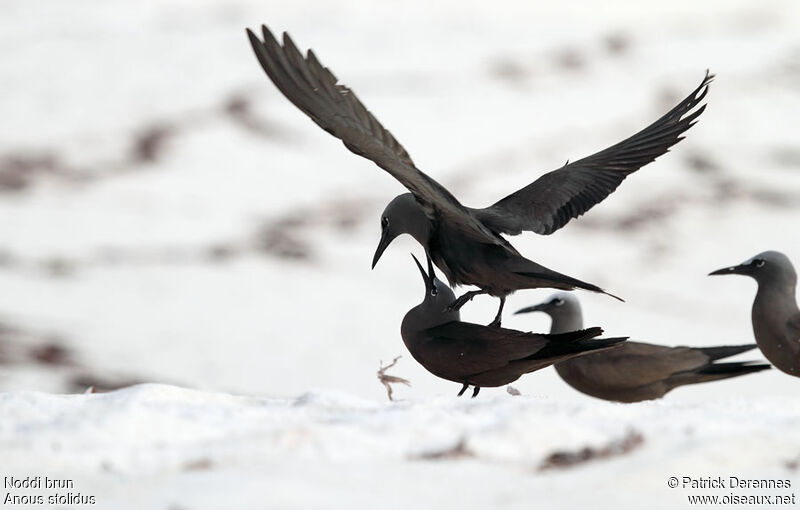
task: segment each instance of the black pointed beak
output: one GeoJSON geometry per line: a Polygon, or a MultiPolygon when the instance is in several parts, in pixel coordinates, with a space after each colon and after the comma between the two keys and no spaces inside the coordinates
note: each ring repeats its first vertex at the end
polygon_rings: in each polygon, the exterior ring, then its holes
{"type": "MultiPolygon", "coordinates": [[[[411,255],[419,270],[425,282],[426,288],[429,291],[432,287],[432,277],[433,273],[431,267],[431,274],[426,273],[422,266],[416,257],[412,253],[411,255]]],[[[428,259],[429,265],[430,268],[430,259],[428,259]]]]}
{"type": "Polygon", "coordinates": [[[388,228],[384,228],[382,231],[381,237],[373,258],[371,268],[374,269],[386,248],[387,248],[393,239],[389,234],[388,228]]]}
{"type": "Polygon", "coordinates": [[[541,303],[539,304],[527,307],[520,309],[515,312],[514,311],[514,315],[539,311],[543,311],[546,307],[546,303],[541,303]]]}
{"type": "Polygon", "coordinates": [[[738,266],[733,266],[716,270],[708,274],[708,276],[717,275],[742,274],[747,274],[747,265],[736,265],[738,266]]]}
{"type": "Polygon", "coordinates": [[[431,257],[428,254],[426,249],[426,256],[428,269],[428,273],[431,284],[433,287],[433,282],[435,278],[435,273],[431,257]]]}

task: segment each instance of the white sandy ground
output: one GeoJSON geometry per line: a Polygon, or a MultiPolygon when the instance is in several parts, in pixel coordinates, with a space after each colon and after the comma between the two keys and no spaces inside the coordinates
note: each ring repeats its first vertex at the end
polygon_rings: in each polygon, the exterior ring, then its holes
{"type": "Polygon", "coordinates": [[[604,507],[604,501],[626,508],[688,508],[687,495],[789,496],[798,491],[796,469],[787,466],[800,460],[796,432],[800,424],[800,399],[770,397],[755,401],[729,399],[702,405],[681,405],[663,401],[631,406],[594,401],[567,404],[548,398],[498,397],[475,400],[434,398],[383,404],[332,391],[307,393],[295,399],[243,397],[149,384],[104,394],[63,396],[26,392],[0,395],[4,419],[0,429],[0,449],[3,453],[3,475],[67,478],[73,481],[72,490],[6,490],[13,495],[49,495],[68,492],[95,497],[99,508],[169,508],[202,509],[229,508],[547,508],[604,507]],[[643,444],[622,456],[588,462],[577,468],[539,471],[543,461],[555,451],[576,452],[585,447],[601,448],[634,432],[643,436],[643,444]],[[724,477],[789,480],[792,489],[741,489],[707,490],[667,487],[669,477],[724,477]],[[452,449],[462,442],[462,456],[442,459],[429,458],[452,449]]]}
{"type": "MultiPolygon", "coordinates": [[[[351,154],[292,107],[261,73],[243,29],[265,22],[314,50],[403,143],[418,164],[472,206],[486,205],[548,171],[617,141],[648,124],[697,85],[706,67],[717,73],[701,120],[672,152],[628,179],[611,198],[549,238],[526,234],[512,240],[520,251],[543,264],[601,285],[626,299],[626,304],[582,292],[587,325],[602,325],[608,334],[667,344],[709,345],[753,342],[748,316],[755,284],[742,278],[707,278],[703,275],[767,249],[781,249],[800,265],[800,129],[800,3],[795,1],[549,2],[330,2],[53,0],[0,2],[0,112],[0,156],[53,154],[68,174],[39,172],[25,191],[0,193],[0,323],[21,332],[7,335],[14,354],[56,335],[73,356],[73,367],[13,362],[0,369],[0,476],[62,474],[110,508],[418,507],[569,507],[577,502],[599,508],[678,506],[686,493],[666,489],[668,475],[799,477],[784,464],[800,455],[797,419],[800,382],[776,371],[674,391],[663,402],[624,406],[595,401],[568,388],[548,369],[514,383],[524,396],[512,399],[503,388],[483,390],[478,400],[454,399],[458,385],[431,377],[408,356],[399,336],[400,319],[421,299],[422,288],[408,253],[420,248],[406,238],[395,241],[374,272],[369,270],[383,205],[403,189],[382,171],[351,154]],[[539,462],[554,449],[602,446],[630,429],[643,433],[645,443],[628,455],[561,472],[537,473],[539,462]],[[299,215],[309,223],[291,230],[311,255],[308,260],[289,260],[253,249],[260,225],[299,215]],[[77,390],[70,378],[80,370],[104,379],[166,383],[188,388],[141,386],[106,395],[48,396],[77,390]],[[154,163],[132,164],[127,160],[135,134],[164,123],[176,130],[154,163]],[[397,354],[405,355],[389,373],[412,380],[395,390],[402,403],[388,404],[374,371],[397,354]],[[443,461],[407,460],[421,451],[446,449],[463,436],[475,457],[443,461]],[[223,113],[225,103],[238,94],[250,101],[264,134],[223,113]],[[234,257],[212,263],[204,254],[216,246],[233,248],[234,257]],[[690,158],[703,157],[718,170],[692,171],[690,158]],[[621,218],[648,220],[642,227],[616,226],[621,218]],[[627,42],[620,54],[607,50],[614,38],[627,42]]],[[[489,321],[497,302],[482,297],[464,309],[465,320],[489,321]]],[[[550,326],[545,317],[506,315],[506,326],[542,332],[550,326]]],[[[519,292],[508,301],[508,311],[545,299],[548,290],[519,292]]],[[[737,359],[759,359],[755,351],[737,359]]]]}

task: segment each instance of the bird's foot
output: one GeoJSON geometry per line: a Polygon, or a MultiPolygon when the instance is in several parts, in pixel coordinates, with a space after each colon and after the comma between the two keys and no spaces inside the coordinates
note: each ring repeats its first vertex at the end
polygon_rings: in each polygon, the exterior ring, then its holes
{"type": "Polygon", "coordinates": [[[459,297],[450,304],[449,304],[445,310],[447,312],[452,312],[460,310],[467,302],[471,301],[474,296],[468,293],[459,297]]]}
{"type": "Polygon", "coordinates": [[[465,391],[466,391],[469,385],[468,383],[464,383],[462,388],[457,395],[458,397],[462,396],[465,391]]]}
{"type": "Polygon", "coordinates": [[[475,386],[474,389],[473,393],[471,398],[475,398],[478,394],[481,388],[479,386],[475,386]]]}
{"type": "Polygon", "coordinates": [[[483,293],[482,291],[469,291],[459,297],[450,304],[445,310],[447,312],[452,312],[460,310],[467,302],[471,301],[474,297],[483,293]]]}

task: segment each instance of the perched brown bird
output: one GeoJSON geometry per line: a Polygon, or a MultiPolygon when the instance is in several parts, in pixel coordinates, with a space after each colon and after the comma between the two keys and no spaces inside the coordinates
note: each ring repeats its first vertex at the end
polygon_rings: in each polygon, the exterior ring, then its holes
{"type": "Polygon", "coordinates": [[[795,297],[797,280],[795,269],[786,255],[776,251],[766,251],[755,256],[741,264],[712,272],[710,275],[719,275],[736,274],[749,276],[755,279],[758,285],[757,293],[753,303],[751,316],[754,334],[758,346],[769,361],[780,370],[796,377],[800,377],[800,314],[795,297]]]}
{"type": "Polygon", "coordinates": [[[474,386],[473,398],[477,395],[481,387],[492,387],[503,386],[516,380],[521,376],[563,360],[615,347],[626,338],[594,338],[603,333],[599,327],[562,334],[536,334],[492,326],[461,322],[458,311],[447,311],[446,306],[454,297],[452,290],[436,278],[430,258],[428,258],[428,274],[414,257],[425,283],[425,297],[422,303],[410,310],[402,320],[401,333],[404,343],[413,357],[431,373],[441,378],[463,384],[459,397],[470,385],[474,386]]]}
{"type": "MultiPolygon", "coordinates": [[[[555,364],[555,369],[562,379],[578,391],[602,399],[621,402],[635,402],[660,398],[673,389],[679,386],[719,380],[769,369],[771,365],[751,362],[714,363],[715,361],[754,349],[756,344],[697,348],[685,347],[670,347],[638,342],[629,341],[612,350],[595,353],[555,364]]],[[[583,324],[581,309],[578,299],[574,296],[566,293],[557,293],[541,304],[521,309],[517,314],[539,311],[546,313],[552,318],[551,333],[561,333],[581,329],[583,324]]]]}

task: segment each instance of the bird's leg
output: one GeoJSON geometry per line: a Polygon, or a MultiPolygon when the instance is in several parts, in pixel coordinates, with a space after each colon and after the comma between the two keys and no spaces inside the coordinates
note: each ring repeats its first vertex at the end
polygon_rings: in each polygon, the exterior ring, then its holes
{"type": "Polygon", "coordinates": [[[495,319],[487,326],[492,327],[500,327],[502,314],[505,302],[505,296],[503,296],[499,298],[500,300],[500,306],[495,319]]]}
{"type": "Polygon", "coordinates": [[[457,311],[476,296],[487,293],[483,290],[478,290],[476,291],[469,291],[459,297],[454,301],[446,308],[446,312],[450,312],[457,311]]]}
{"type": "Polygon", "coordinates": [[[467,389],[469,385],[468,383],[463,383],[463,387],[462,388],[457,395],[459,397],[463,395],[463,394],[467,389]]]}
{"type": "Polygon", "coordinates": [[[475,398],[478,394],[481,388],[479,386],[475,386],[474,389],[473,393],[471,398],[475,398]]]}

